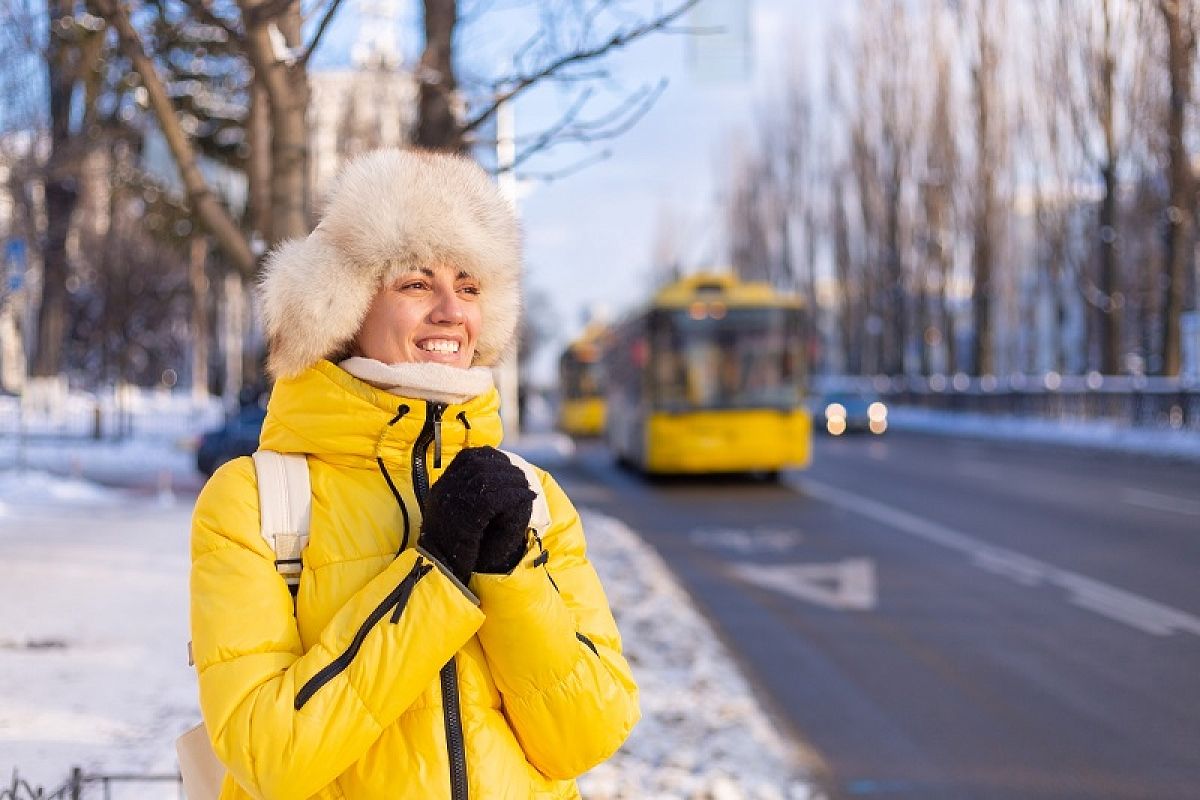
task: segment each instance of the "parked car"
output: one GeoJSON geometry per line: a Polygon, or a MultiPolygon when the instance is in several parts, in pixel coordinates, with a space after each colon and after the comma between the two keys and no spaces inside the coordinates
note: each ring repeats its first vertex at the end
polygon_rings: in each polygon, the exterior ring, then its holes
{"type": "Polygon", "coordinates": [[[876,395],[858,392],[841,391],[828,393],[819,398],[813,411],[815,424],[831,435],[836,436],[851,432],[868,432],[881,435],[887,428],[887,405],[876,395]]]}
{"type": "Polygon", "coordinates": [[[259,437],[266,413],[265,406],[257,401],[242,406],[228,418],[222,427],[204,433],[200,438],[196,452],[196,464],[199,471],[210,477],[224,463],[240,456],[252,454],[258,447],[259,437]]]}

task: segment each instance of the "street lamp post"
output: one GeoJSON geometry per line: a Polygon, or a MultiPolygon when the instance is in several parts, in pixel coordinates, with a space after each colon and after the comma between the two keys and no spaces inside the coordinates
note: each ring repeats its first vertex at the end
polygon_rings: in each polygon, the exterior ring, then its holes
{"type": "MultiPolygon", "coordinates": [[[[502,196],[517,210],[517,180],[514,167],[515,159],[515,115],[512,99],[500,103],[496,112],[498,184],[502,196]]],[[[519,330],[516,344],[508,355],[494,370],[500,395],[500,411],[503,428],[509,435],[520,435],[519,384],[519,330]]]]}

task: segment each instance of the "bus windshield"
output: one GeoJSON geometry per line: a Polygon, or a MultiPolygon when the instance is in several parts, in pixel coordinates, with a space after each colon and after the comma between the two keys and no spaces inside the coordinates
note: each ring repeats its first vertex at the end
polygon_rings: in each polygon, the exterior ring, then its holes
{"type": "Polygon", "coordinates": [[[655,311],[650,324],[652,359],[652,388],[654,407],[664,410],[769,408],[792,409],[801,403],[804,380],[803,347],[800,326],[800,309],[775,307],[723,309],[699,305],[691,309],[655,311]]]}
{"type": "Polygon", "coordinates": [[[602,392],[600,365],[594,361],[582,361],[573,357],[564,356],[560,362],[560,389],[564,398],[571,399],[582,399],[600,396],[602,392]]]}

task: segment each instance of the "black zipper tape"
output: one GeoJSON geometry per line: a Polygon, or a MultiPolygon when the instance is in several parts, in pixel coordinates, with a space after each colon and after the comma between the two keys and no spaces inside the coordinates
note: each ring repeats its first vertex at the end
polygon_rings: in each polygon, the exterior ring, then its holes
{"type": "Polygon", "coordinates": [[[372,628],[384,618],[389,611],[393,611],[391,623],[397,622],[417,582],[434,567],[419,556],[412,569],[371,613],[359,628],[347,649],[331,662],[319,671],[303,685],[297,694],[294,704],[295,709],[299,710],[322,688],[342,672],[349,667],[372,628]]]}
{"type": "MultiPolygon", "coordinates": [[[[458,688],[457,668],[453,656],[441,670],[440,677],[451,786],[451,800],[467,800],[468,794],[465,747],[458,688]]],[[[447,408],[446,404],[429,401],[426,406],[425,423],[414,444],[412,456],[412,472],[414,491],[423,511],[428,494],[430,481],[427,464],[427,450],[431,442],[435,443],[434,464],[437,469],[441,467],[441,417],[447,408]]]]}

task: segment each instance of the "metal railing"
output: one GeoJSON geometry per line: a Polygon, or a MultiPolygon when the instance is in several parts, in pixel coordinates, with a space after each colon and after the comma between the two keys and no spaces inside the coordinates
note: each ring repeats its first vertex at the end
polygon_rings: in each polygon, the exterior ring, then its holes
{"type": "Polygon", "coordinates": [[[1019,374],[1001,378],[993,376],[971,377],[961,374],[953,376],[822,376],[813,383],[822,392],[853,391],[877,394],[892,404],[945,411],[1066,421],[1102,421],[1130,427],[1188,431],[1200,431],[1200,384],[1175,378],[1086,375],[1061,376],[1054,372],[1036,376],[1019,374]]]}
{"type": "Polygon", "coordinates": [[[97,792],[89,791],[89,787],[99,787],[99,796],[105,800],[114,800],[113,788],[133,784],[175,784],[178,798],[185,798],[181,776],[177,773],[171,774],[138,774],[128,773],[106,774],[88,774],[78,767],[74,767],[64,785],[50,791],[34,786],[14,772],[9,786],[0,788],[0,800],[87,800],[97,796],[97,792]]]}

